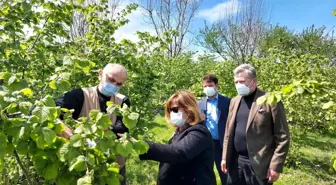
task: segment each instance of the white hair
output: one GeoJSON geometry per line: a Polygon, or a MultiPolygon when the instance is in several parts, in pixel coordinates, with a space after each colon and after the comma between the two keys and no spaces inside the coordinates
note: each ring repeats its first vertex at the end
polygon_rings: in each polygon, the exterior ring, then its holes
{"type": "Polygon", "coordinates": [[[249,77],[253,79],[257,77],[255,68],[252,65],[248,64],[242,64],[238,66],[234,71],[234,76],[237,76],[239,73],[246,72],[246,73],[249,77]]]}
{"type": "Polygon", "coordinates": [[[111,70],[116,70],[122,72],[124,72],[126,75],[127,77],[127,71],[124,66],[123,66],[119,64],[114,63],[110,63],[106,65],[103,70],[103,74],[108,74],[106,73],[113,71],[111,70]]]}

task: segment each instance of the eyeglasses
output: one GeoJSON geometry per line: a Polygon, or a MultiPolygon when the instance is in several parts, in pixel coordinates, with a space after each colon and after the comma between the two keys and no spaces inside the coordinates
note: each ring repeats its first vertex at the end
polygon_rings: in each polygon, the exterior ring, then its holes
{"type": "Polygon", "coordinates": [[[175,112],[173,113],[178,113],[179,108],[177,107],[171,107],[170,110],[171,111],[175,112]]]}

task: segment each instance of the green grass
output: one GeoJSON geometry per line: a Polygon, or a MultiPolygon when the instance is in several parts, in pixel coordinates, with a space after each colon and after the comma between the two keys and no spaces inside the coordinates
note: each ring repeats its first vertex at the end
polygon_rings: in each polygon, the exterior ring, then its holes
{"type": "MultiPolygon", "coordinates": [[[[279,180],[274,185],[336,185],[336,173],[331,168],[332,163],[331,158],[332,154],[336,154],[336,134],[327,134],[323,135],[315,133],[310,133],[303,137],[293,137],[292,142],[297,144],[301,147],[296,151],[299,156],[295,162],[299,165],[295,168],[285,168],[279,180]]],[[[127,161],[127,185],[155,185],[158,171],[158,162],[148,161],[140,161],[135,155],[127,161]]],[[[172,135],[174,131],[174,127],[166,123],[166,122],[163,116],[157,116],[154,121],[148,126],[150,131],[154,134],[155,141],[162,143],[166,143],[172,135]]],[[[220,182],[217,171],[215,170],[218,185],[220,184],[220,182]]]]}
{"type": "Polygon", "coordinates": [[[332,170],[332,165],[331,156],[336,153],[336,134],[327,134],[323,135],[315,133],[308,133],[305,137],[297,138],[294,137],[294,141],[300,146],[299,151],[295,151],[302,155],[296,160],[300,165],[296,168],[285,168],[284,172],[279,181],[274,185],[285,185],[289,184],[294,185],[303,185],[307,184],[312,185],[336,185],[336,172],[332,170]]]}

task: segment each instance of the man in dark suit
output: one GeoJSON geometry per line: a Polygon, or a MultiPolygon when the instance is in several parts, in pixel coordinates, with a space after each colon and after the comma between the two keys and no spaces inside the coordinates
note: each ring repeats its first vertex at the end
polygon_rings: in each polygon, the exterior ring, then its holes
{"type": "Polygon", "coordinates": [[[227,119],[229,108],[230,103],[230,99],[226,97],[221,95],[217,92],[218,90],[218,78],[213,74],[208,74],[203,77],[203,84],[204,92],[206,95],[199,103],[199,108],[201,113],[204,113],[205,117],[205,123],[207,127],[210,132],[212,137],[215,150],[214,155],[214,161],[220,177],[222,185],[226,185],[227,177],[221,170],[220,163],[221,165],[222,153],[223,149],[222,149],[225,130],[225,126],[227,119]]]}
{"type": "Polygon", "coordinates": [[[265,102],[259,105],[256,102],[258,98],[266,94],[265,92],[257,88],[256,71],[250,64],[242,64],[235,69],[234,74],[234,78],[238,95],[231,101],[229,114],[226,126],[226,131],[224,141],[222,163],[222,171],[228,174],[228,185],[269,185],[277,181],[282,171],[289,148],[290,141],[289,130],[283,104],[280,102],[274,105],[269,104],[265,102]]]}

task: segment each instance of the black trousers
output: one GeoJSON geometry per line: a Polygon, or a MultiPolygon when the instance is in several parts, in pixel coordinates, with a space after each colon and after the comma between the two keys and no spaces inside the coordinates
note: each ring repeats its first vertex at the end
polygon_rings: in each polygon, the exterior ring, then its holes
{"type": "Polygon", "coordinates": [[[126,185],[126,163],[124,167],[120,169],[119,174],[123,176],[123,180],[121,182],[120,180],[120,185],[126,185]]]}
{"type": "Polygon", "coordinates": [[[222,153],[223,150],[219,140],[213,140],[215,150],[214,155],[215,164],[220,177],[221,183],[223,185],[227,185],[227,175],[221,171],[221,167],[222,153]]]}
{"type": "Polygon", "coordinates": [[[239,157],[239,160],[238,157],[235,160],[231,161],[228,171],[228,185],[272,185],[272,183],[268,183],[268,179],[261,179],[257,177],[249,161],[249,159],[246,159],[239,157]]]}

